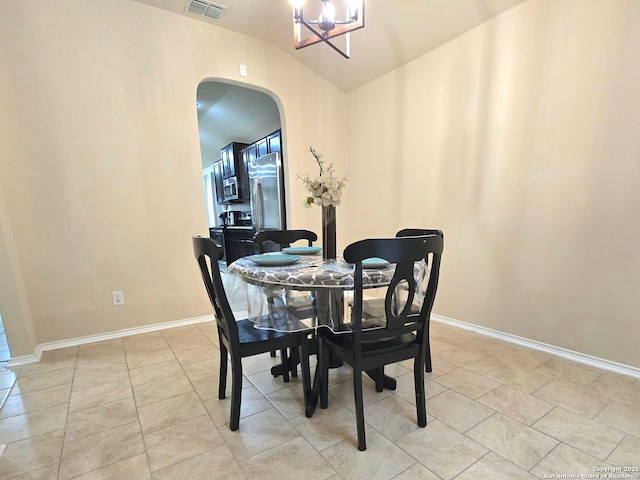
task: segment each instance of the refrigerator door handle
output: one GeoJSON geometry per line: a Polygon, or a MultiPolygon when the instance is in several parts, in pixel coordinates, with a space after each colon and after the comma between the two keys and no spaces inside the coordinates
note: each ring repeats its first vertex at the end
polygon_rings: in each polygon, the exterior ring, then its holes
{"type": "Polygon", "coordinates": [[[254,181],[252,194],[253,198],[251,203],[252,207],[252,216],[254,220],[254,224],[256,228],[256,232],[262,231],[264,228],[264,200],[262,192],[262,186],[260,177],[256,177],[254,181]]]}

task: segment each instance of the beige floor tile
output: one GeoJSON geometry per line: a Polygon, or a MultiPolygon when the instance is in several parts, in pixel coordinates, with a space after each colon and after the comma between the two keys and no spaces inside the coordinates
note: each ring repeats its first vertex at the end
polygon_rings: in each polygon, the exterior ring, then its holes
{"type": "Polygon", "coordinates": [[[133,387],[136,403],[138,407],[179,395],[188,393],[194,390],[192,385],[184,374],[175,374],[158,380],[138,385],[133,387]]]}
{"type": "MultiPolygon", "coordinates": [[[[241,407],[240,414],[241,419],[273,408],[272,404],[254,387],[250,386],[242,389],[241,407]]],[[[230,420],[231,396],[229,393],[226,398],[221,400],[216,397],[206,400],[203,403],[216,425],[220,427],[228,428],[230,420]]],[[[242,420],[240,424],[242,427],[242,420]]]]}
{"type": "Polygon", "coordinates": [[[640,383],[633,382],[629,380],[632,377],[606,372],[601,375],[586,387],[599,397],[603,402],[608,403],[611,401],[633,405],[638,402],[640,395],[640,383]]]}
{"type": "Polygon", "coordinates": [[[218,359],[220,355],[219,349],[216,347],[212,348],[211,346],[206,346],[198,348],[176,352],[175,355],[181,365],[185,365],[206,360],[218,359]]]}
{"type": "Polygon", "coordinates": [[[180,395],[142,406],[138,408],[138,414],[141,428],[145,435],[153,432],[182,422],[186,420],[204,415],[207,411],[195,392],[180,395]]]}
{"type": "MultiPolygon", "coordinates": [[[[454,370],[459,367],[447,361],[440,357],[432,356],[432,372],[425,372],[426,378],[433,379],[450,371],[454,370]]],[[[398,363],[411,372],[413,371],[413,360],[408,360],[398,363]]]]}
{"type": "Polygon", "coordinates": [[[557,445],[558,441],[504,415],[498,413],[466,432],[469,437],[522,468],[528,471],[535,465],[557,445]]]}
{"type": "Polygon", "coordinates": [[[152,352],[156,350],[161,350],[169,348],[169,346],[165,339],[162,331],[158,331],[154,332],[150,332],[126,337],[123,338],[123,347],[127,355],[134,352],[152,352]]]}
{"type": "Polygon", "coordinates": [[[126,362],[126,358],[124,350],[121,345],[118,347],[109,347],[95,348],[91,350],[83,350],[83,346],[79,347],[79,350],[75,366],[77,372],[85,371],[108,367],[126,362]]]}
{"type": "Polygon", "coordinates": [[[67,359],[68,358],[73,358],[77,357],[78,350],[78,346],[72,346],[58,349],[45,351],[42,353],[40,361],[43,362],[47,362],[67,359]]]}
{"type": "MultiPolygon", "coordinates": [[[[200,378],[193,380],[192,378],[190,381],[193,387],[202,401],[203,401],[218,397],[219,379],[219,375],[217,371],[214,375],[200,378]]],[[[231,384],[230,379],[227,382],[227,386],[226,390],[229,395],[231,391],[231,384]]]]}
{"type": "Polygon", "coordinates": [[[198,330],[198,333],[194,334],[176,335],[165,335],[165,339],[171,348],[175,353],[181,351],[188,350],[200,347],[207,347],[214,348],[213,343],[202,332],[198,330]]]}
{"type": "MultiPolygon", "coordinates": [[[[395,378],[397,385],[396,390],[392,392],[395,395],[414,405],[415,405],[415,390],[413,373],[408,373],[395,378]]],[[[427,375],[425,378],[425,394],[427,400],[447,390],[447,387],[441,385],[432,379],[427,375]]]]}
{"type": "Polygon", "coordinates": [[[65,441],[62,454],[60,467],[59,480],[66,480],[116,463],[131,457],[144,453],[144,446],[138,422],[134,422],[121,426],[86,437],[71,441],[65,441]]]}
{"type": "Polygon", "coordinates": [[[403,472],[394,478],[394,480],[440,480],[440,478],[421,464],[417,463],[403,472]]]}
{"type": "Polygon", "coordinates": [[[73,384],[72,391],[82,390],[83,389],[116,382],[130,382],[129,372],[126,363],[122,363],[117,365],[89,371],[81,372],[76,372],[73,378],[73,384]]]}
{"type": "Polygon", "coordinates": [[[487,393],[500,385],[500,383],[473,372],[462,368],[459,368],[439,377],[435,381],[440,384],[470,398],[475,399],[487,393]]]}
{"type": "Polygon", "coordinates": [[[240,462],[265,451],[282,444],[300,435],[298,431],[288,422],[284,418],[274,407],[258,413],[245,418],[240,424],[239,430],[235,431],[231,431],[227,428],[221,427],[220,432],[234,455],[240,462]]]}
{"type": "Polygon", "coordinates": [[[291,440],[241,462],[241,466],[248,479],[262,480],[264,479],[299,480],[303,470],[305,480],[323,480],[336,473],[333,467],[302,437],[298,437],[291,440]]]}
{"type": "Polygon", "coordinates": [[[586,454],[565,444],[560,444],[530,471],[542,479],[545,476],[553,475],[564,474],[578,475],[574,478],[589,478],[585,475],[594,475],[594,467],[607,467],[608,464],[586,454]]]}
{"type": "Polygon", "coordinates": [[[123,460],[74,478],[76,480],[151,480],[151,475],[148,464],[147,457],[144,453],[123,460]]]}
{"type": "Polygon", "coordinates": [[[24,473],[37,471],[41,469],[48,470],[47,467],[55,466],[56,475],[63,444],[64,430],[61,429],[37,436],[33,436],[27,439],[8,444],[0,462],[0,478],[5,479],[9,479],[24,473]]]}
{"type": "Polygon", "coordinates": [[[501,480],[512,480],[516,479],[521,480],[534,480],[538,478],[493,452],[490,452],[472,465],[458,476],[457,475],[456,480],[478,480],[482,479],[501,480]]]}
{"type": "Polygon", "coordinates": [[[430,338],[430,345],[432,360],[436,359],[440,359],[445,360],[449,363],[449,358],[464,353],[464,349],[458,347],[452,344],[447,341],[436,338],[430,338]]]}
{"type": "Polygon", "coordinates": [[[625,436],[623,432],[570,411],[557,407],[534,424],[534,428],[579,450],[601,460],[605,460],[625,436]]]}
{"type": "MultiPolygon", "coordinates": [[[[219,358],[211,358],[185,364],[181,364],[181,366],[187,376],[191,380],[197,380],[201,378],[213,375],[219,375],[220,362],[219,358]]],[[[228,368],[228,373],[229,379],[231,374],[231,367],[229,363],[228,368]]],[[[185,351],[189,352],[190,350],[185,351]]]]}
{"type": "Polygon", "coordinates": [[[65,441],[70,441],[85,437],[126,424],[137,421],[138,417],[135,403],[132,397],[99,406],[82,410],[68,414],[65,432],[65,441]]]}
{"type": "Polygon", "coordinates": [[[564,381],[554,380],[535,392],[534,396],[582,415],[588,417],[592,418],[605,407],[604,403],[591,393],[589,389],[581,385],[564,381]]]}
{"type": "Polygon", "coordinates": [[[623,467],[626,466],[639,466],[640,437],[638,437],[627,435],[620,443],[606,460],[610,465],[623,467]]]}
{"type": "Polygon", "coordinates": [[[65,428],[65,423],[67,415],[67,405],[60,405],[27,414],[12,416],[0,420],[0,438],[2,443],[9,444],[14,442],[65,428]]]}
{"type": "MultiPolygon", "coordinates": [[[[59,405],[68,404],[71,392],[71,384],[64,384],[60,386],[49,388],[19,395],[9,396],[6,400],[0,411],[0,418],[4,418],[17,415],[34,412],[59,405]]],[[[2,439],[0,434],[0,440],[2,439]]]]}
{"type": "Polygon", "coordinates": [[[46,372],[23,377],[25,378],[18,377],[12,390],[11,395],[23,394],[27,393],[59,386],[62,385],[71,384],[74,374],[74,368],[67,368],[50,372],[46,372]]]}
{"type": "Polygon", "coordinates": [[[56,463],[51,465],[33,470],[23,474],[11,478],[11,480],[49,480],[56,479],[58,474],[60,464],[56,463]]]}
{"type": "Polygon", "coordinates": [[[504,363],[493,357],[470,350],[463,350],[463,351],[448,358],[448,361],[456,365],[466,369],[483,375],[505,365],[504,363]]]}
{"type": "Polygon", "coordinates": [[[76,363],[76,355],[66,357],[56,358],[46,361],[42,361],[32,364],[24,365],[20,372],[20,376],[23,377],[50,372],[63,369],[74,368],[76,363]]]}
{"type": "Polygon", "coordinates": [[[422,463],[427,468],[445,480],[453,478],[486,454],[488,449],[438,420],[434,420],[428,424],[426,428],[417,430],[398,440],[396,444],[422,463]]]}
{"type": "Polygon", "coordinates": [[[234,456],[225,444],[213,450],[210,450],[172,465],[163,469],[154,472],[153,476],[154,480],[228,480],[232,479],[237,480],[242,480],[247,478],[234,456]]]}
{"type": "Polygon", "coordinates": [[[159,349],[148,352],[144,351],[139,351],[127,352],[126,358],[129,369],[133,369],[157,364],[175,360],[176,359],[171,349],[167,346],[166,348],[159,349]]]}
{"type": "Polygon", "coordinates": [[[318,407],[311,418],[307,418],[303,415],[298,416],[290,420],[291,424],[295,427],[316,450],[321,451],[340,442],[355,435],[357,431],[355,414],[340,404],[336,402],[325,409],[321,409],[318,407]]]}
{"type": "Polygon", "coordinates": [[[299,374],[298,377],[290,377],[289,382],[284,382],[282,376],[274,377],[270,372],[270,370],[267,370],[249,375],[245,374],[247,379],[260,391],[265,395],[268,395],[279,390],[286,389],[293,385],[297,385],[302,390],[302,378],[299,374]]]}
{"type": "Polygon", "coordinates": [[[457,430],[463,433],[495,413],[493,409],[487,407],[475,401],[461,395],[451,390],[448,390],[436,396],[431,398],[427,401],[427,409],[428,413],[440,421],[457,430]]]}
{"type": "Polygon", "coordinates": [[[585,385],[595,380],[601,373],[589,367],[579,364],[575,362],[558,357],[554,357],[533,370],[536,373],[552,377],[564,381],[576,383],[581,385],[585,385]]]}
{"type": "Polygon", "coordinates": [[[132,389],[128,380],[126,381],[119,381],[75,391],[71,393],[69,408],[69,412],[75,412],[89,408],[94,408],[108,403],[133,397],[132,389]]]}
{"type": "Polygon", "coordinates": [[[280,390],[265,396],[280,412],[285,418],[290,419],[296,417],[305,413],[304,395],[302,385],[295,384],[289,387],[280,390]]]}
{"type": "Polygon", "coordinates": [[[541,388],[553,380],[550,377],[534,373],[532,371],[511,365],[506,365],[487,373],[487,377],[503,384],[530,394],[541,388]]]}
{"type": "Polygon", "coordinates": [[[341,442],[322,451],[322,455],[339,474],[346,479],[365,479],[370,480],[389,479],[413,466],[417,461],[374,429],[370,428],[365,431],[367,448],[364,452],[357,449],[357,437],[353,436],[341,442]]]}
{"type": "Polygon", "coordinates": [[[507,386],[502,385],[488,393],[477,399],[477,401],[518,421],[527,425],[530,425],[554,408],[554,405],[550,403],[533,396],[507,386]]]}
{"type": "Polygon", "coordinates": [[[507,345],[505,348],[494,354],[498,358],[506,365],[509,365],[518,369],[518,370],[528,372],[540,366],[553,358],[553,356],[544,352],[529,348],[516,345],[507,345]]]}
{"type": "Polygon", "coordinates": [[[183,369],[175,359],[169,361],[145,366],[143,367],[130,369],[129,372],[132,386],[135,386],[163,379],[169,377],[184,375],[183,369]]]}
{"type": "Polygon", "coordinates": [[[144,436],[145,443],[151,471],[156,471],[218,447],[225,443],[217,428],[209,416],[200,416],[144,436]]]}
{"type": "Polygon", "coordinates": [[[608,404],[603,410],[599,412],[595,419],[596,420],[628,433],[636,437],[640,437],[640,400],[631,405],[614,401],[608,404]]]}
{"type": "Polygon", "coordinates": [[[393,395],[374,403],[365,408],[365,422],[369,425],[373,427],[391,441],[394,441],[419,428],[417,421],[417,413],[416,406],[409,403],[393,395]]]}
{"type": "MultiPolygon", "coordinates": [[[[328,391],[331,398],[340,403],[348,409],[355,413],[355,398],[353,390],[353,381],[351,379],[340,384],[330,385],[328,391]]],[[[381,392],[376,392],[374,382],[365,375],[363,375],[362,387],[363,397],[363,405],[366,407],[374,403],[382,400],[392,395],[392,392],[386,389],[381,392]]]]}

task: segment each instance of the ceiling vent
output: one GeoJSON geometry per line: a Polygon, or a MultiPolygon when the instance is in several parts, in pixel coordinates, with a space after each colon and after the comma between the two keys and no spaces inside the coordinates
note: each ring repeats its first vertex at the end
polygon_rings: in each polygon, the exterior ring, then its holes
{"type": "Polygon", "coordinates": [[[206,17],[212,19],[218,20],[223,14],[227,7],[214,3],[202,0],[190,0],[184,10],[195,15],[206,17]]]}

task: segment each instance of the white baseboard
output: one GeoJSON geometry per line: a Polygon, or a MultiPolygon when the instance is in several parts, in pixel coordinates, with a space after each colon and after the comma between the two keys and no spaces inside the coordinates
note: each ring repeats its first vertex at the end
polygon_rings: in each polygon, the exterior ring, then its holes
{"type": "Polygon", "coordinates": [[[541,351],[558,356],[580,363],[624,375],[640,378],[640,368],[626,365],[600,358],[551,345],[517,336],[453,319],[439,315],[432,314],[432,320],[468,330],[500,340],[541,351]]]}
{"type": "MultiPolygon", "coordinates": [[[[536,341],[438,315],[432,313],[432,320],[495,338],[507,342],[534,349],[598,368],[633,377],[640,378],[640,368],[629,366],[536,341]]],[[[33,355],[27,355],[10,359],[7,367],[13,367],[38,362],[43,352],[53,350],[150,332],[200,323],[215,320],[213,315],[196,317],[121,330],[91,336],[79,337],[53,342],[44,343],[37,346],[33,355]]]]}
{"type": "Polygon", "coordinates": [[[213,314],[204,316],[154,324],[109,332],[101,334],[74,338],[40,344],[36,348],[34,354],[11,358],[7,366],[11,367],[34,363],[39,361],[43,352],[53,350],[123,337],[184,326],[214,320],[213,314]]]}

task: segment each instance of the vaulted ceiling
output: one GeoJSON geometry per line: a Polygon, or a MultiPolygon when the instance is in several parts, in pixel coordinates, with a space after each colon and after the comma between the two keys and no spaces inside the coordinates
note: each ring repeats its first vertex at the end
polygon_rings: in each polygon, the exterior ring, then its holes
{"type": "MultiPolygon", "coordinates": [[[[214,0],[216,4],[227,7],[221,17],[217,20],[195,15],[184,10],[189,0],[136,0],[143,3],[231,30],[262,39],[275,45],[303,63],[342,91],[346,93],[430,51],[514,6],[526,0],[365,0],[365,28],[351,33],[351,59],[345,59],[326,45],[320,44],[295,51],[293,45],[292,9],[290,0],[214,0]]],[[[305,14],[320,10],[321,0],[305,0],[305,14]]],[[[339,13],[344,0],[333,0],[339,13]]]]}

